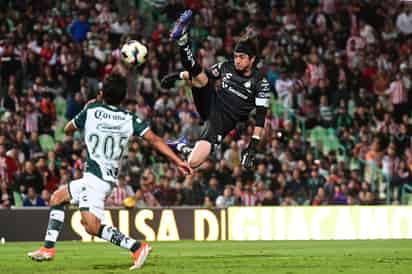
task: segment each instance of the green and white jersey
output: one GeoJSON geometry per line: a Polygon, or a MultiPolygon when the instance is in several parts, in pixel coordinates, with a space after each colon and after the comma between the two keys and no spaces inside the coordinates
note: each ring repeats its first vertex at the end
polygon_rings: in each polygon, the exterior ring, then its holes
{"type": "Polygon", "coordinates": [[[134,135],[143,136],[149,128],[147,124],[137,117],[136,115],[117,107],[100,103],[92,103],[84,108],[73,120],[75,126],[79,129],[84,129],[84,138],[87,148],[87,153],[86,172],[90,172],[105,181],[116,182],[122,157],[128,150],[128,144],[130,137],[134,135]]]}

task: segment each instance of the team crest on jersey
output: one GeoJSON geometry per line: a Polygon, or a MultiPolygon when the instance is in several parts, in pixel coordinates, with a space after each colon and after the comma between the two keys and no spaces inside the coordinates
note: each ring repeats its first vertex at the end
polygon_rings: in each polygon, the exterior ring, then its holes
{"type": "Polygon", "coordinates": [[[248,81],[243,84],[246,89],[247,87],[247,89],[251,88],[251,81],[248,81]]]}

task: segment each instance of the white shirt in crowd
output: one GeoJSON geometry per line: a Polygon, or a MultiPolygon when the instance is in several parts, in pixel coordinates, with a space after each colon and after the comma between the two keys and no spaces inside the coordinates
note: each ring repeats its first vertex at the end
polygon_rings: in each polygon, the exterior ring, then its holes
{"type": "Polygon", "coordinates": [[[374,44],[376,41],[375,35],[373,27],[367,24],[366,23],[360,31],[360,36],[365,39],[366,43],[369,44],[374,44]]]}
{"type": "Polygon", "coordinates": [[[226,197],[222,195],[220,195],[216,200],[216,207],[221,208],[225,208],[231,206],[233,206],[235,203],[235,198],[234,196],[226,197]]]}
{"type": "Polygon", "coordinates": [[[408,94],[403,84],[402,80],[396,80],[392,82],[391,83],[389,89],[387,90],[387,94],[390,96],[392,104],[398,104],[407,103],[408,99],[408,94]]]}
{"type": "Polygon", "coordinates": [[[278,100],[286,107],[290,107],[292,103],[292,89],[294,82],[290,79],[277,79],[275,85],[276,91],[278,96],[278,100]]]}
{"type": "Polygon", "coordinates": [[[396,22],[396,25],[398,29],[402,34],[407,35],[412,34],[412,12],[409,12],[409,14],[407,14],[404,12],[398,15],[396,22]]]}

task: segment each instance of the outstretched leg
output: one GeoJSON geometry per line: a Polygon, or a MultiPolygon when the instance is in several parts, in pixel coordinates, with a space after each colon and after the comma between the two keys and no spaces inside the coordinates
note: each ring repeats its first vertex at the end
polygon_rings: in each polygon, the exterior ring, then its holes
{"type": "Polygon", "coordinates": [[[89,173],[85,173],[85,183],[79,198],[79,207],[81,211],[81,222],[87,233],[110,242],[113,244],[131,251],[134,259],[134,263],[131,269],[136,268],[141,268],[147,257],[151,248],[147,243],[141,242],[125,235],[117,229],[104,224],[104,203],[106,198],[111,192],[111,186],[97,177],[89,173]]]}
{"type": "Polygon", "coordinates": [[[70,200],[70,196],[67,184],[56,191],[53,194],[50,201],[50,208],[49,219],[45,239],[44,246],[37,250],[33,252],[28,253],[28,256],[34,260],[40,261],[53,259],[55,255],[55,251],[54,247],[60,233],[63,227],[65,215],[64,208],[64,204],[67,204],[70,200]]]}
{"type": "Polygon", "coordinates": [[[212,123],[210,119],[215,97],[215,92],[214,87],[210,82],[208,76],[203,68],[199,64],[195,58],[190,45],[191,45],[188,32],[191,18],[193,14],[191,10],[186,10],[180,17],[176,23],[174,28],[170,36],[172,40],[176,41],[180,49],[181,60],[185,71],[171,74],[162,79],[162,86],[166,88],[172,86],[173,82],[179,79],[186,80],[191,84],[193,99],[197,110],[200,116],[205,123],[204,131],[207,132],[207,138],[197,141],[194,147],[189,146],[188,141],[184,138],[168,143],[171,148],[188,156],[188,163],[193,168],[199,167],[208,157],[212,151],[213,145],[217,143],[216,137],[218,132],[214,130],[212,123]]]}
{"type": "Polygon", "coordinates": [[[190,145],[184,137],[175,141],[168,142],[167,144],[175,151],[182,153],[188,159],[188,163],[191,168],[197,168],[207,159],[210,154],[212,150],[212,143],[206,140],[200,140],[196,142],[194,146],[190,145]]]}
{"type": "Polygon", "coordinates": [[[131,251],[133,255],[134,263],[130,269],[141,268],[150,252],[152,247],[146,243],[140,242],[132,238],[125,235],[114,227],[109,226],[101,224],[101,220],[92,213],[88,211],[82,211],[82,217],[81,221],[87,233],[105,240],[110,242],[113,244],[131,251]]]}
{"type": "Polygon", "coordinates": [[[185,76],[180,73],[177,76],[181,79],[190,79],[192,86],[196,88],[201,88],[206,86],[208,82],[208,77],[207,75],[194,56],[193,52],[191,48],[191,42],[189,38],[189,32],[188,34],[191,19],[193,15],[192,10],[186,10],[180,17],[176,23],[175,26],[170,35],[171,39],[177,42],[178,46],[179,46],[182,64],[184,68],[188,73],[189,75],[185,76]]]}

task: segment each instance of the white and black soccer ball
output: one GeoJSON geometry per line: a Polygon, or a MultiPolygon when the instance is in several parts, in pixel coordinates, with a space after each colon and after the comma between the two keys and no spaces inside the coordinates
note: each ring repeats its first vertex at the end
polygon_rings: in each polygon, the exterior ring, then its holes
{"type": "Polygon", "coordinates": [[[124,44],[121,49],[121,58],[123,62],[127,65],[131,67],[138,67],[145,63],[146,62],[147,52],[147,47],[138,41],[134,40],[130,40],[124,44]]]}

